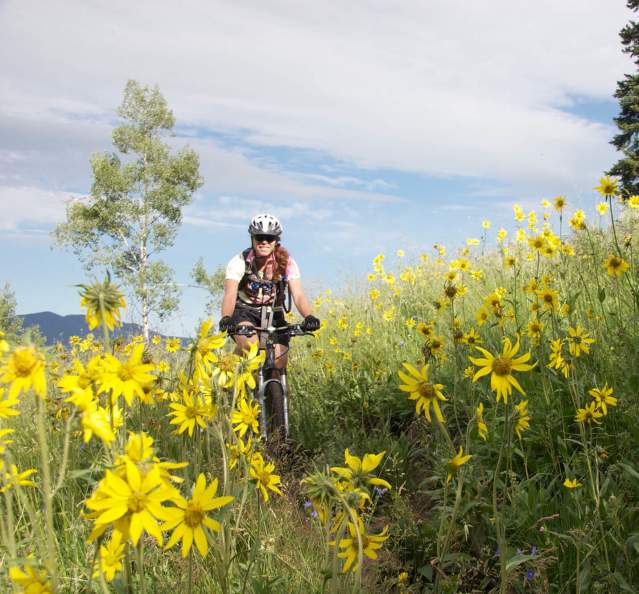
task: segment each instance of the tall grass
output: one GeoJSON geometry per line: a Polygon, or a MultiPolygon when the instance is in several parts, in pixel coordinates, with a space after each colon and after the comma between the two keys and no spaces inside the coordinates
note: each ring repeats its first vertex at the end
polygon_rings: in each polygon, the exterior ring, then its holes
{"type": "MultiPolygon", "coordinates": [[[[295,343],[290,360],[292,451],[275,455],[257,444],[282,478],[282,497],[273,492],[266,503],[250,477],[251,453],[230,470],[231,447],[239,442],[230,419],[239,397],[237,384],[222,386],[211,369],[204,374],[196,352],[224,355],[230,346],[213,346],[213,335],[201,330],[191,349],[167,354],[163,343],[147,345],[143,359],[158,377],[131,406],[123,406],[125,422],[110,444],[94,436],[85,444],[80,420],[85,412],[68,402],[58,386],[61,378],[74,372],[74,361],[85,362],[107,350],[124,362],[136,346],[89,339],[47,353],[48,398],[41,400],[32,390],[20,395],[17,416],[2,415],[0,429],[14,428],[4,452],[1,539],[4,569],[0,581],[3,591],[21,588],[8,579],[8,567],[33,567],[43,571],[58,592],[493,592],[636,592],[639,586],[639,503],[639,427],[637,423],[639,379],[639,277],[633,249],[639,239],[638,211],[611,199],[614,227],[573,218],[569,236],[564,211],[549,214],[548,226],[517,210],[518,227],[493,250],[485,244],[488,234],[447,258],[441,245],[426,255],[376,257],[366,291],[321,295],[314,306],[324,325],[315,339],[295,343]],[[220,480],[219,493],[235,497],[231,506],[215,513],[222,530],[208,532],[209,552],[203,559],[194,549],[183,559],[178,547],[163,551],[146,533],[137,547],[131,545],[122,570],[108,584],[103,574],[93,577],[106,537],[87,544],[92,525],[85,503],[124,452],[129,434],[142,431],[151,436],[160,461],[188,462],[188,467],[171,471],[185,482],[174,485],[187,500],[199,472],[220,480]],[[519,344],[518,356],[530,352],[534,369],[513,373],[525,395],[514,389],[507,402],[497,401],[489,376],[477,377],[478,345],[497,357],[502,353],[506,339],[519,344]],[[405,362],[419,370],[428,365],[428,382],[443,384],[443,424],[416,413],[415,402],[399,389],[405,362]],[[392,484],[391,490],[363,485],[365,496],[330,468],[343,467],[346,449],[356,456],[385,452],[372,472],[392,484]],[[207,429],[176,435],[169,416],[172,402],[184,404],[184,388],[217,407],[202,413],[207,429]],[[618,401],[593,421],[580,423],[575,417],[595,400],[588,391],[609,385],[618,401]],[[357,516],[365,522],[354,538],[360,569],[343,573],[347,521],[357,516]],[[374,562],[362,554],[368,538],[388,525],[390,534],[374,562]],[[21,471],[35,468],[34,486],[17,484],[7,473],[12,463],[21,471]],[[611,255],[628,262],[628,270],[615,277],[604,264],[611,255]],[[576,356],[573,333],[595,340],[576,356]],[[473,457],[459,467],[452,462],[460,447],[473,457]],[[477,409],[481,402],[487,433],[482,439],[477,409]],[[544,247],[537,250],[527,238],[544,237],[544,247]],[[526,400],[530,420],[527,428],[521,403],[526,400]],[[38,440],[38,409],[45,415],[38,440]],[[322,488],[334,499],[317,499],[322,488]],[[45,466],[51,470],[48,485],[43,480],[45,466]],[[576,489],[563,485],[573,479],[576,489]]],[[[12,383],[7,371],[14,344],[3,354],[4,402],[12,383]]]]}

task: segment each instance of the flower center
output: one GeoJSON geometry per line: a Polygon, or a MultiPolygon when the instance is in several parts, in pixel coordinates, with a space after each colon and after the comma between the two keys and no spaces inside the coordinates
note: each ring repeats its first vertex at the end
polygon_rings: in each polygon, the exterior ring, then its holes
{"type": "Polygon", "coordinates": [[[113,553],[110,553],[104,557],[103,560],[104,565],[108,567],[116,567],[120,562],[121,556],[118,555],[113,553]]]}
{"type": "Polygon", "coordinates": [[[191,528],[195,528],[201,524],[205,514],[199,505],[192,501],[188,501],[186,509],[184,519],[185,524],[191,528]]]}
{"type": "Polygon", "coordinates": [[[81,374],[78,378],[78,386],[83,389],[85,389],[91,385],[92,381],[91,377],[87,375],[83,374],[81,374]]]}
{"type": "Polygon", "coordinates": [[[448,285],[445,289],[445,293],[447,297],[451,299],[455,297],[457,293],[457,287],[454,285],[448,285]]]}
{"type": "Polygon", "coordinates": [[[512,363],[509,358],[505,358],[499,357],[500,358],[495,358],[492,364],[492,370],[495,374],[499,376],[503,376],[510,375],[512,368],[512,363]]]}
{"type": "Polygon", "coordinates": [[[262,471],[257,472],[258,477],[258,481],[265,486],[268,486],[271,481],[271,473],[265,470],[260,470],[262,471]]]}
{"type": "Polygon", "coordinates": [[[129,511],[133,513],[138,513],[144,510],[148,502],[148,497],[144,492],[134,491],[129,497],[127,503],[129,511]]]}
{"type": "Polygon", "coordinates": [[[218,364],[219,369],[224,372],[228,373],[234,371],[236,363],[234,356],[224,356],[218,364]]]}
{"type": "Polygon", "coordinates": [[[614,257],[610,259],[610,266],[615,269],[619,267],[621,263],[620,259],[616,257],[614,257]]]}
{"type": "Polygon", "coordinates": [[[131,380],[133,378],[133,374],[132,374],[128,364],[122,364],[118,370],[117,374],[119,379],[124,382],[131,380]]]}
{"type": "Polygon", "coordinates": [[[26,348],[17,349],[14,354],[14,365],[18,376],[23,377],[30,376],[36,365],[36,359],[30,349],[26,348]]]}
{"type": "Polygon", "coordinates": [[[548,293],[546,293],[545,295],[544,293],[543,300],[547,303],[552,303],[553,299],[553,298],[552,294],[548,293]]]}
{"type": "Polygon", "coordinates": [[[435,392],[432,384],[423,382],[419,385],[418,390],[421,397],[427,399],[431,399],[435,397],[435,392]]]}
{"type": "Polygon", "coordinates": [[[196,406],[192,405],[193,406],[186,406],[184,413],[186,418],[192,419],[197,417],[198,415],[198,409],[196,406]]]}

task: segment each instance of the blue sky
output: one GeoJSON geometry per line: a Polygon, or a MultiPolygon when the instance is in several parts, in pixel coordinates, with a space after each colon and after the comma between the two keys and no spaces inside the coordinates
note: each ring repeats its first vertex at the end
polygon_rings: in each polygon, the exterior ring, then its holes
{"type": "MultiPolygon", "coordinates": [[[[530,2],[497,0],[479,5],[455,0],[315,3],[286,0],[231,2],[193,0],[178,8],[143,0],[132,5],[118,0],[105,5],[71,0],[55,7],[28,0],[7,0],[0,5],[0,233],[0,283],[10,282],[22,313],[48,310],[63,314],[79,312],[75,284],[87,280],[74,255],[52,248],[48,233],[64,218],[65,201],[87,195],[90,185],[89,156],[107,149],[126,79],[159,86],[176,115],[175,148],[188,144],[199,153],[204,184],[187,210],[176,245],[164,254],[179,282],[189,284],[189,272],[200,255],[212,270],[245,247],[247,222],[256,212],[269,211],[280,216],[285,227],[285,243],[301,265],[305,285],[311,294],[329,286],[337,290],[364,273],[377,252],[429,250],[436,240],[451,248],[480,233],[482,218],[509,228],[515,201],[534,209],[543,198],[565,193],[571,205],[591,211],[596,199],[592,190],[602,172],[617,159],[609,141],[614,131],[616,81],[634,67],[620,49],[617,32],[631,16],[624,2],[567,0],[530,2]]],[[[186,287],[180,312],[159,329],[168,333],[187,334],[204,313],[205,293],[186,287]]]]}

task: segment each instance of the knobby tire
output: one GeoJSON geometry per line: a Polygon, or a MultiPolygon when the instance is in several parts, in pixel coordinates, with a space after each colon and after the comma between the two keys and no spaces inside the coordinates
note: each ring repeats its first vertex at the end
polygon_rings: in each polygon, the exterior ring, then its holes
{"type": "Polygon", "coordinates": [[[265,394],[266,417],[268,441],[274,444],[283,443],[285,439],[284,395],[281,384],[277,381],[273,381],[268,383],[265,387],[265,394]]]}

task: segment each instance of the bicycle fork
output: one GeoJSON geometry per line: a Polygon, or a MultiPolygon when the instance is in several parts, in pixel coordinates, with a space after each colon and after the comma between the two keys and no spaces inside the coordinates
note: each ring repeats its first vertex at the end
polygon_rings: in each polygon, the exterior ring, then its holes
{"type": "Polygon", "coordinates": [[[282,389],[283,410],[284,414],[284,429],[285,433],[284,437],[286,441],[289,436],[289,430],[288,407],[288,391],[287,384],[286,369],[284,368],[279,370],[280,376],[280,382],[282,389]]]}
{"type": "Polygon", "coordinates": [[[286,369],[279,369],[279,379],[270,378],[266,380],[266,371],[263,366],[259,371],[257,385],[258,402],[260,407],[260,415],[259,419],[261,434],[264,440],[268,442],[268,432],[267,427],[265,394],[267,385],[272,382],[279,383],[282,389],[282,400],[284,416],[284,438],[288,440],[289,434],[288,399],[288,393],[286,373],[286,369]]]}
{"type": "Polygon", "coordinates": [[[263,367],[261,367],[258,374],[257,391],[258,402],[260,407],[259,420],[262,438],[266,441],[267,439],[265,405],[265,371],[263,367]]]}

